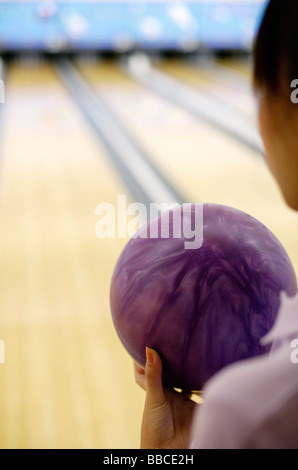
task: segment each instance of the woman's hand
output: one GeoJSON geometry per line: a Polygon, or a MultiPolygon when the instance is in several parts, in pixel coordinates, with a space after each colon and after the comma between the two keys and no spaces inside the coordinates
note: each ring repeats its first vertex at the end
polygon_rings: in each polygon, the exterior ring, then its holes
{"type": "Polygon", "coordinates": [[[190,431],[192,422],[193,414],[197,404],[190,399],[189,395],[182,393],[163,387],[162,380],[162,362],[157,352],[152,349],[146,348],[146,363],[145,370],[134,364],[136,381],[146,392],[146,396],[142,422],[141,435],[141,449],[184,449],[189,448],[190,431]]]}

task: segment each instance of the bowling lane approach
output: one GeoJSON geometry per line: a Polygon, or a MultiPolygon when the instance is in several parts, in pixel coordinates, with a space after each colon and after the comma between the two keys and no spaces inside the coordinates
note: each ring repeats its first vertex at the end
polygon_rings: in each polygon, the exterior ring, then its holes
{"type": "Polygon", "coordinates": [[[9,67],[6,85],[6,101],[2,118],[0,209],[1,226],[0,237],[0,258],[1,338],[5,344],[5,364],[1,364],[0,377],[1,398],[0,403],[0,426],[1,448],[131,448],[139,446],[139,430],[144,393],[134,383],[132,363],[115,333],[110,316],[109,288],[113,267],[126,239],[111,239],[99,240],[95,234],[96,217],[95,208],[102,202],[109,203],[116,207],[118,194],[126,194],[127,190],[109,162],[108,156],[63,86],[51,66],[43,64],[35,67],[26,67],[14,64],[9,67]]]}
{"type": "MultiPolygon", "coordinates": [[[[271,229],[284,245],[298,273],[298,257],[296,248],[297,218],[294,212],[287,208],[272,177],[269,172],[263,156],[234,138],[179,107],[171,103],[134,80],[113,62],[102,62],[97,65],[79,65],[79,69],[83,76],[106,102],[128,131],[145,151],[160,170],[184,196],[185,200],[190,202],[212,202],[232,206],[251,214],[271,229]]],[[[196,66],[188,66],[184,68],[184,64],[161,62],[159,67],[162,71],[179,77],[179,81],[189,84],[189,77],[192,73],[192,86],[202,87],[202,81],[210,87],[210,79],[201,76],[196,66]]],[[[246,81],[246,97],[248,97],[248,72],[241,71],[237,81],[246,81]]],[[[220,79],[215,76],[221,94],[225,94],[225,86],[220,84],[220,79]]],[[[237,102],[237,93],[233,94],[230,86],[230,100],[237,102]]],[[[236,69],[229,65],[230,73],[236,69]]],[[[250,114],[252,106],[252,97],[250,97],[250,114]]]]}

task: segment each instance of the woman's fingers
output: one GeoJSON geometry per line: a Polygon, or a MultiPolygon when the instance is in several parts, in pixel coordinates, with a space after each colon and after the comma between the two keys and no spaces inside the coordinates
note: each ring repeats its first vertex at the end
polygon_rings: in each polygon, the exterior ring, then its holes
{"type": "Polygon", "coordinates": [[[134,363],[134,370],[136,383],[144,390],[146,391],[146,383],[145,374],[145,370],[136,363],[134,363]]]}
{"type": "Polygon", "coordinates": [[[160,358],[158,354],[154,349],[146,348],[146,365],[144,369],[136,363],[134,363],[134,367],[135,377],[136,382],[142,389],[146,391],[146,398],[147,404],[154,406],[158,406],[163,403],[164,403],[166,399],[162,382],[162,363],[160,358]]]}
{"type": "Polygon", "coordinates": [[[146,348],[146,357],[147,359],[145,368],[146,396],[146,401],[148,405],[154,406],[158,406],[164,403],[166,399],[162,382],[162,363],[160,358],[156,351],[150,348],[146,348]]]}

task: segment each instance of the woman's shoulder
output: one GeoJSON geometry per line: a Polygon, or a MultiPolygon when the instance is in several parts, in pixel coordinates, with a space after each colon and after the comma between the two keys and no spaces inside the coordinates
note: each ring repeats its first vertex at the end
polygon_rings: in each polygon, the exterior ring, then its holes
{"type": "MultiPolygon", "coordinates": [[[[210,428],[212,435],[219,437],[217,442],[229,443],[242,442],[253,434],[253,429],[262,429],[262,423],[267,423],[282,410],[298,391],[298,364],[293,359],[293,349],[291,345],[294,337],[298,337],[298,295],[290,299],[282,293],[280,309],[275,323],[271,330],[264,339],[264,343],[276,342],[277,346],[269,353],[258,357],[237,362],[223,369],[210,379],[206,385],[204,395],[204,402],[197,414],[194,429],[200,429],[202,424],[205,429],[210,428]],[[229,437],[224,437],[224,428],[229,433],[229,437]],[[219,421],[225,422],[221,432],[219,421]]],[[[212,437],[209,442],[210,446],[212,442],[216,444],[212,437]]],[[[298,356],[298,340],[297,342],[297,358],[298,356]]]]}
{"type": "Polygon", "coordinates": [[[269,393],[273,398],[278,396],[277,389],[281,389],[281,394],[285,394],[285,389],[298,385],[298,366],[293,359],[293,354],[296,337],[297,339],[297,354],[298,352],[298,293],[295,297],[289,298],[282,292],[280,308],[275,322],[272,328],[268,333],[261,341],[262,344],[271,344],[274,346],[269,354],[265,354],[251,359],[243,360],[226,367],[218,373],[207,383],[205,391],[205,397],[211,400],[230,401],[235,404],[239,401],[242,403],[244,397],[256,397],[256,399],[270,401],[270,396],[268,397],[268,387],[274,387],[275,393],[269,393]]]}

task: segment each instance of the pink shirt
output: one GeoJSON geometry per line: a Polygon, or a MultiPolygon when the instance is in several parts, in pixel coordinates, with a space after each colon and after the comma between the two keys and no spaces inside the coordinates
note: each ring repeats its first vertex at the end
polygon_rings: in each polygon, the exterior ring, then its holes
{"type": "Polygon", "coordinates": [[[217,449],[262,448],[273,449],[298,448],[298,293],[294,298],[289,298],[282,292],[281,297],[281,306],[275,324],[268,334],[261,340],[262,344],[273,343],[270,354],[256,358],[239,362],[227,367],[218,373],[207,383],[204,396],[204,404],[198,406],[194,420],[190,448],[203,449],[217,449]]]}

